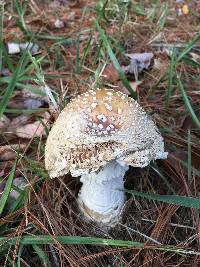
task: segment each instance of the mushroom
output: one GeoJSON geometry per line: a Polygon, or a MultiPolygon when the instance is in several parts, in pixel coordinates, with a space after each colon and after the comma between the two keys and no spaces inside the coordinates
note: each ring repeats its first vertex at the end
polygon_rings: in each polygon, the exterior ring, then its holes
{"type": "Polygon", "coordinates": [[[124,185],[124,176],[130,165],[134,167],[146,167],[152,160],[159,159],[165,159],[168,153],[164,151],[164,144],[163,139],[157,127],[138,103],[124,94],[110,89],[98,89],[95,91],[91,90],[81,95],[74,99],[66,106],[57,119],[50,132],[46,143],[45,154],[45,164],[51,178],[62,176],[70,172],[73,177],[81,176],[82,187],[79,193],[78,200],[79,206],[85,216],[97,222],[109,225],[114,225],[119,221],[125,201],[125,195],[123,191],[124,185]]]}

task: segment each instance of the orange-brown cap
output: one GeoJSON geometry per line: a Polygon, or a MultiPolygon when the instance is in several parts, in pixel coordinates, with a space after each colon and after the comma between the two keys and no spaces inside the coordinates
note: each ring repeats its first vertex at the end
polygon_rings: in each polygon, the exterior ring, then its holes
{"type": "Polygon", "coordinates": [[[49,171],[50,177],[62,176],[70,171],[74,177],[97,171],[107,164],[109,161],[116,160],[123,164],[138,167],[143,167],[149,164],[150,161],[159,158],[165,158],[167,154],[164,151],[164,144],[163,139],[154,123],[136,101],[119,92],[109,89],[98,89],[95,91],[91,90],[79,96],[71,101],[61,113],[52,128],[49,134],[46,145],[45,154],[45,161],[46,169],[49,171]]]}

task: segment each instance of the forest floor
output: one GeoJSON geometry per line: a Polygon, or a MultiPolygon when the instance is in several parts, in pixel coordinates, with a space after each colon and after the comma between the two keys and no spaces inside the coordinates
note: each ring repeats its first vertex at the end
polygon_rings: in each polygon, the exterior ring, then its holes
{"type": "Polygon", "coordinates": [[[199,216],[200,202],[199,196],[200,184],[200,43],[200,1],[122,1],[118,0],[96,1],[68,1],[64,0],[44,1],[35,0],[25,1],[8,1],[0,1],[0,175],[1,179],[0,190],[0,266],[96,266],[100,267],[115,266],[158,267],[181,266],[200,267],[200,220],[199,216]],[[69,175],[51,180],[44,166],[44,157],[45,143],[51,126],[70,99],[87,90],[104,87],[118,90],[136,98],[140,104],[155,121],[164,138],[166,150],[169,154],[167,159],[153,162],[146,168],[130,168],[125,177],[125,187],[129,190],[122,220],[112,229],[107,230],[92,222],[85,221],[78,210],[76,200],[81,185],[80,180],[69,175]],[[124,74],[123,70],[128,66],[132,66],[128,54],[145,52],[152,53],[142,59],[143,66],[140,72],[130,70],[124,74]],[[27,42],[31,43],[27,49],[27,42]]]}

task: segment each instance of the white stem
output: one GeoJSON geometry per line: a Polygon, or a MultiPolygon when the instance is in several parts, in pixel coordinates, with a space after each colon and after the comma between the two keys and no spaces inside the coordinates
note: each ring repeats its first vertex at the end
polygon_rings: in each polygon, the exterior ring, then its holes
{"type": "Polygon", "coordinates": [[[124,183],[123,178],[128,168],[129,167],[120,165],[117,161],[112,161],[105,166],[101,171],[97,173],[93,173],[85,175],[82,175],[81,180],[83,184],[79,194],[79,204],[83,212],[87,217],[96,221],[105,223],[112,224],[118,221],[120,216],[120,213],[125,201],[125,197],[124,193],[118,189],[124,189],[124,183]]]}

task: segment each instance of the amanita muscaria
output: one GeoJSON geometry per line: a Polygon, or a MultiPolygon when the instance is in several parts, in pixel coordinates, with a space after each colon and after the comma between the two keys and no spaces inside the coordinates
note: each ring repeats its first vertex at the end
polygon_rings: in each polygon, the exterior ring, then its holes
{"type": "Polygon", "coordinates": [[[69,171],[73,177],[81,176],[82,187],[79,193],[78,200],[79,205],[85,216],[95,221],[109,225],[115,224],[119,220],[121,212],[125,202],[125,195],[122,189],[124,188],[124,176],[129,166],[138,167],[145,167],[153,160],[166,158],[167,154],[164,150],[164,144],[163,139],[156,126],[143,109],[136,101],[121,93],[110,89],[98,89],[95,91],[91,90],[78,96],[74,99],[66,106],[57,119],[50,132],[47,140],[45,152],[45,164],[51,178],[66,175],[69,171]]]}

